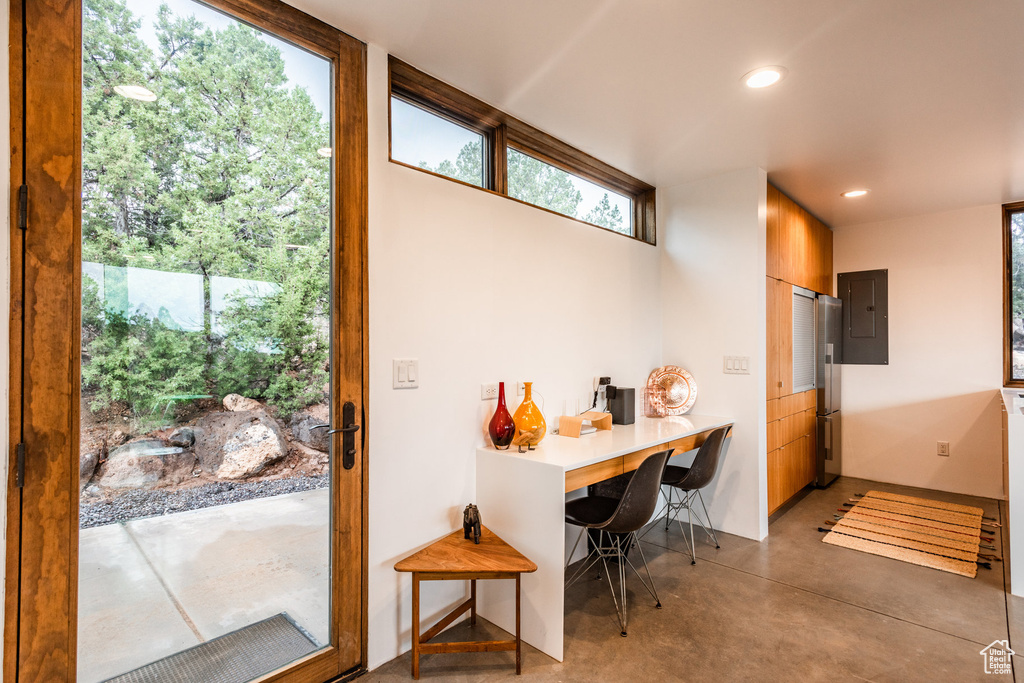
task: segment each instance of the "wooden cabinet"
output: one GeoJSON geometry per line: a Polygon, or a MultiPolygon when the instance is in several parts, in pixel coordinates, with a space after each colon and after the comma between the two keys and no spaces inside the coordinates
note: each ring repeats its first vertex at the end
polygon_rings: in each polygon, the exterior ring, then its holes
{"type": "Polygon", "coordinates": [[[832,295],[832,252],[833,234],[829,228],[774,187],[769,184],[766,227],[767,245],[767,276],[821,293],[832,295]]]}
{"type": "Polygon", "coordinates": [[[766,352],[767,388],[767,399],[778,398],[792,393],[792,353],[793,349],[792,326],[792,286],[785,282],[768,277],[766,282],[767,302],[767,347],[766,352]]]}
{"type": "Polygon", "coordinates": [[[767,401],[768,481],[768,512],[772,513],[804,487],[813,482],[815,475],[816,433],[816,392],[811,390],[767,401]]]}
{"type": "Polygon", "coordinates": [[[814,390],[794,394],[792,385],[793,367],[793,285],[824,294],[833,294],[833,235],[830,229],[772,185],[768,185],[766,228],[767,250],[766,274],[767,354],[766,358],[768,502],[769,513],[774,512],[802,488],[813,482],[816,472],[816,411],[814,390]]]}

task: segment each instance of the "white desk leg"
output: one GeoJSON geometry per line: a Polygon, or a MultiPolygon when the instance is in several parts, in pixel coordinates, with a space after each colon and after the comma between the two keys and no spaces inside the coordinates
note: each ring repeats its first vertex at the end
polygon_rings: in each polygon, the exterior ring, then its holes
{"type": "MultiPolygon", "coordinates": [[[[564,607],[563,566],[565,549],[564,532],[564,472],[559,468],[509,456],[488,453],[477,455],[477,504],[485,526],[539,566],[536,572],[522,575],[522,639],[560,662],[563,658],[563,611],[564,607]]],[[[486,581],[479,585],[478,614],[511,633],[515,633],[515,583],[510,581],[486,581]]]]}

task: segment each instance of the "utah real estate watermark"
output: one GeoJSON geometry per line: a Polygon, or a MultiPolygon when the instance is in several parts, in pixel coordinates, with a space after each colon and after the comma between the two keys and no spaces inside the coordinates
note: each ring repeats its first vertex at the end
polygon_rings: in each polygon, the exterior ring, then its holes
{"type": "Polygon", "coordinates": [[[1011,662],[1011,658],[1015,653],[1009,646],[1008,640],[995,640],[979,652],[984,658],[984,670],[986,674],[1012,674],[1011,662]]]}

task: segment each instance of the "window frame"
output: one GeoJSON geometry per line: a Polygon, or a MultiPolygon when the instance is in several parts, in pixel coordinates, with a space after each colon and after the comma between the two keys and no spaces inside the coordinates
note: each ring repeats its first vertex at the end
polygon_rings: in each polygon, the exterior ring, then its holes
{"type": "Polygon", "coordinates": [[[656,245],[655,206],[655,187],[619,170],[526,123],[507,114],[423,72],[389,54],[388,142],[389,162],[494,194],[553,214],[651,245],[656,245]],[[394,158],[392,152],[391,97],[396,97],[447,120],[483,134],[485,142],[485,183],[482,187],[451,178],[394,158]],[[629,197],[633,203],[632,234],[623,233],[512,197],[508,194],[507,151],[510,147],[573,175],[596,184],[612,192],[629,197]]]}
{"type": "Polygon", "coordinates": [[[1024,377],[1016,379],[1013,375],[1013,346],[1012,333],[1013,329],[1012,278],[1013,257],[1012,250],[1012,215],[1024,212],[1024,201],[1003,204],[1003,251],[1004,263],[1003,286],[1003,353],[1004,387],[1024,387],[1024,377]]]}

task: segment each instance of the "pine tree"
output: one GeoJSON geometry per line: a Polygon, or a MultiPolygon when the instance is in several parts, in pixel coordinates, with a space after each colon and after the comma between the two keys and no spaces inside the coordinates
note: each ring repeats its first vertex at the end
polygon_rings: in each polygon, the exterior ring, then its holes
{"type": "Polygon", "coordinates": [[[85,385],[103,401],[126,401],[137,415],[145,412],[154,392],[241,393],[269,400],[286,413],[323,398],[327,380],[331,218],[330,161],[316,152],[330,145],[330,128],[304,89],[289,86],[280,49],[263,40],[255,29],[236,23],[215,32],[194,18],[176,18],[164,4],[157,13],[156,30],[159,47],[154,53],[139,36],[140,25],[123,0],[86,0],[83,29],[84,70],[83,260],[199,275],[205,287],[200,351],[196,353],[195,332],[174,331],[160,320],[144,321],[133,311],[110,309],[110,296],[86,338],[83,373],[85,385]],[[213,321],[211,282],[221,276],[270,283],[271,292],[234,298],[223,316],[213,321]],[[157,95],[154,102],[131,100],[113,90],[123,84],[142,85],[157,95]],[[147,391],[111,391],[115,374],[124,382],[146,378],[147,391]],[[165,331],[158,348],[151,340],[165,331]]]}

